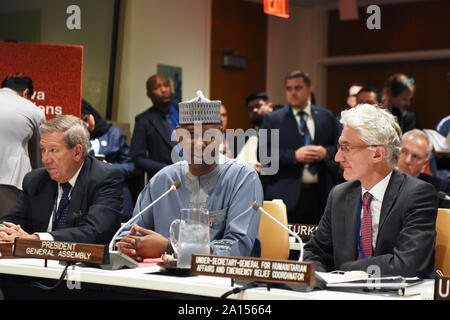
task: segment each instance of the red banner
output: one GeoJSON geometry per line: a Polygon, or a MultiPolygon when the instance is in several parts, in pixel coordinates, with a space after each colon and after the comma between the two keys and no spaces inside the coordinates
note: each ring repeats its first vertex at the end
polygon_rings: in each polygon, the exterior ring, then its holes
{"type": "Polygon", "coordinates": [[[45,110],[47,120],[59,114],[70,114],[80,117],[81,113],[81,95],[83,52],[83,46],[59,45],[19,42],[8,42],[0,41],[0,84],[7,75],[18,73],[24,73],[33,80],[34,92],[31,100],[39,107],[45,110]]]}
{"type": "Polygon", "coordinates": [[[290,17],[289,12],[289,0],[264,0],[264,12],[267,14],[278,16],[284,18],[288,18],[290,17]]]}

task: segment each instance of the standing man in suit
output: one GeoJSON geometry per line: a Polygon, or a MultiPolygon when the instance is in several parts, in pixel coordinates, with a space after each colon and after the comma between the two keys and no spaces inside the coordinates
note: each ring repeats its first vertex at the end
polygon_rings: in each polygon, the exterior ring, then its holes
{"type": "Polygon", "coordinates": [[[120,220],[123,203],[122,185],[123,177],[120,171],[109,164],[101,162],[89,155],[89,133],[83,121],[73,115],[62,115],[54,118],[40,126],[42,159],[45,168],[40,168],[32,171],[25,176],[23,184],[23,192],[9,213],[0,220],[0,241],[13,242],[16,237],[36,239],[86,243],[107,244],[120,226],[120,220]]]}
{"type": "MultiPolygon", "coordinates": [[[[339,131],[338,124],[332,112],[324,108],[310,104],[310,98],[312,91],[311,80],[306,73],[299,71],[294,71],[285,78],[285,92],[288,105],[264,116],[261,128],[269,131],[267,137],[271,137],[270,130],[279,130],[279,171],[273,176],[261,176],[264,187],[265,200],[282,199],[287,206],[288,220],[291,223],[318,224],[324,209],[327,195],[333,184],[331,175],[329,171],[336,167],[328,164],[334,158],[339,131]]],[[[277,147],[269,138],[267,151],[277,147]]],[[[261,143],[265,143],[261,138],[259,147],[264,148],[261,143]]]]}
{"type": "Polygon", "coordinates": [[[39,127],[45,120],[45,116],[44,111],[37,107],[30,99],[33,93],[33,84],[32,79],[23,74],[16,74],[7,77],[3,80],[0,92],[0,204],[0,217],[7,213],[11,208],[20,195],[22,188],[22,182],[25,174],[34,169],[42,166],[40,155],[39,141],[40,137],[39,132],[39,127]]]}
{"type": "Polygon", "coordinates": [[[257,133],[261,125],[262,121],[264,115],[273,111],[273,104],[269,100],[268,95],[264,92],[257,92],[259,93],[254,93],[246,97],[246,108],[254,130],[254,134],[250,135],[245,141],[245,145],[240,149],[236,158],[237,159],[248,163],[256,170],[258,174],[261,174],[261,164],[258,160],[257,154],[258,144],[258,137],[257,133]]]}
{"type": "Polygon", "coordinates": [[[343,165],[346,182],[336,186],[330,193],[325,211],[317,230],[305,246],[304,261],[314,261],[317,271],[345,270],[362,270],[370,273],[375,272],[382,275],[432,278],[434,270],[435,223],[437,214],[438,200],[436,192],[432,185],[394,170],[400,154],[401,144],[401,130],[393,115],[386,110],[365,104],[342,112],[341,120],[344,126],[339,142],[339,148],[335,158],[343,165]]]}
{"type": "Polygon", "coordinates": [[[149,179],[161,169],[166,166],[172,164],[171,153],[176,143],[170,139],[173,131],[179,123],[179,118],[178,105],[172,102],[172,94],[169,82],[162,74],[155,74],[148,79],[146,84],[147,90],[147,95],[151,100],[154,105],[144,112],[136,116],[134,129],[130,146],[131,155],[138,169],[146,170],[149,179]]]}

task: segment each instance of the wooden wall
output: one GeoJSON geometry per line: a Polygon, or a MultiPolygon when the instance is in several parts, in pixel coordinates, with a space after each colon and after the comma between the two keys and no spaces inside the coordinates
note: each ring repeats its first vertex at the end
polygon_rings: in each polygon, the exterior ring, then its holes
{"type": "Polygon", "coordinates": [[[265,91],[266,64],[267,18],[263,11],[263,5],[239,0],[213,0],[212,5],[211,55],[210,99],[222,100],[228,111],[228,129],[240,128],[247,129],[251,126],[245,107],[245,97],[252,93],[259,91],[265,91]],[[226,69],[222,67],[222,60],[225,46],[246,57],[247,67],[243,70],[226,69]]]}
{"type": "Polygon", "coordinates": [[[359,8],[359,20],[340,21],[338,10],[329,11],[328,28],[328,56],[334,56],[368,54],[392,52],[415,51],[450,48],[450,0],[427,0],[425,1],[386,5],[380,5],[381,21],[381,30],[369,30],[366,25],[366,21],[370,14],[366,14],[366,6],[359,8]]]}
{"type": "Polygon", "coordinates": [[[338,113],[346,108],[347,87],[349,83],[355,80],[360,80],[367,85],[375,87],[381,91],[385,80],[392,74],[398,72],[402,72],[415,79],[416,92],[412,101],[411,110],[415,113],[417,121],[418,128],[425,129],[435,128],[439,120],[450,113],[450,99],[447,88],[447,73],[450,72],[450,59],[448,60],[422,61],[416,62],[403,62],[340,66],[332,66],[327,68],[327,105],[334,113],[338,113]]]}
{"type": "MultiPolygon", "coordinates": [[[[431,1],[425,1],[381,6],[381,30],[368,30],[365,25],[368,16],[365,12],[365,7],[359,11],[359,20],[340,22],[337,9],[329,12],[328,41],[328,56],[361,55],[379,53],[408,52],[445,49],[450,49],[450,1],[445,0],[431,1]]],[[[450,56],[449,59],[424,61],[408,61],[358,64],[334,66],[327,67],[327,107],[336,113],[344,109],[348,84],[354,81],[361,81],[376,88],[381,90],[386,79],[393,73],[401,72],[415,79],[416,91],[411,107],[416,116],[419,128],[435,128],[439,120],[450,113],[450,100],[447,87],[447,74],[450,70],[450,56]]]]}

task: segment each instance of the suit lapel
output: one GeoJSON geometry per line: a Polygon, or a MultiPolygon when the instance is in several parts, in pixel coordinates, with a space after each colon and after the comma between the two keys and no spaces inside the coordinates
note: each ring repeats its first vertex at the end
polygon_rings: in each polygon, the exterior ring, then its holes
{"type": "Polygon", "coordinates": [[[57,183],[49,178],[48,179],[40,190],[40,191],[32,200],[32,206],[38,210],[35,216],[35,220],[33,222],[33,229],[39,232],[46,232],[49,224],[51,214],[54,208],[57,197],[57,183]]]}
{"type": "Polygon", "coordinates": [[[357,233],[358,227],[358,216],[360,215],[361,195],[361,187],[359,183],[355,183],[352,189],[348,193],[346,197],[346,204],[348,204],[349,211],[344,214],[345,220],[345,224],[347,232],[347,239],[346,243],[348,243],[350,249],[356,259],[357,253],[357,240],[359,236],[357,233]]]}
{"type": "Polygon", "coordinates": [[[165,142],[171,147],[176,143],[171,141],[171,133],[167,126],[167,123],[166,123],[158,110],[154,110],[154,116],[150,117],[150,120],[165,142]]]}
{"type": "Polygon", "coordinates": [[[311,143],[317,145],[319,140],[318,138],[320,134],[321,130],[318,130],[318,128],[324,128],[325,126],[320,123],[321,119],[318,114],[320,114],[314,105],[311,105],[311,113],[314,123],[315,132],[314,133],[314,138],[311,143]]]}
{"type": "Polygon", "coordinates": [[[398,192],[403,182],[403,176],[394,170],[391,177],[383,198],[383,202],[381,207],[380,218],[379,229],[378,233],[379,235],[382,228],[384,223],[391,212],[391,209],[397,198],[399,192],[398,192]]]}
{"type": "Polygon", "coordinates": [[[292,108],[288,105],[285,109],[285,112],[284,117],[285,121],[281,121],[286,125],[286,128],[294,128],[296,129],[292,131],[292,137],[290,134],[292,141],[301,141],[300,147],[304,145],[304,138],[305,137],[300,134],[300,128],[297,121],[294,116],[292,108]]]}

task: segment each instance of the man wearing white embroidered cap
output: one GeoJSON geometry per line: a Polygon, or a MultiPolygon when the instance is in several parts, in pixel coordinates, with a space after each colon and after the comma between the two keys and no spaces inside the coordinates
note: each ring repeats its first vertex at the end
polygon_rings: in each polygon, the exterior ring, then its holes
{"type": "MultiPolygon", "coordinates": [[[[180,208],[204,208],[209,211],[210,239],[210,246],[212,250],[212,240],[225,239],[234,241],[232,256],[260,256],[260,242],[258,237],[259,215],[253,212],[252,205],[255,201],[259,202],[263,201],[262,187],[257,174],[249,165],[224,156],[217,151],[221,142],[220,109],[221,101],[209,101],[199,90],[197,99],[179,103],[179,115],[180,125],[177,129],[177,137],[183,153],[183,160],[162,169],[151,179],[138,198],[133,215],[137,214],[165,191],[175,181],[181,181],[181,187],[162,199],[140,216],[135,225],[124,234],[117,246],[122,252],[139,261],[145,258],[158,257],[165,252],[170,252],[169,238],[169,227],[172,221],[180,217],[180,208]]],[[[178,156],[178,150],[174,149],[173,156],[178,156]]]]}

